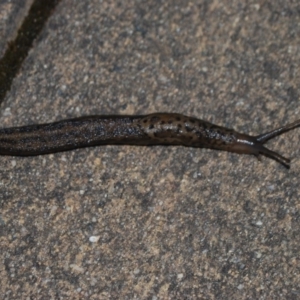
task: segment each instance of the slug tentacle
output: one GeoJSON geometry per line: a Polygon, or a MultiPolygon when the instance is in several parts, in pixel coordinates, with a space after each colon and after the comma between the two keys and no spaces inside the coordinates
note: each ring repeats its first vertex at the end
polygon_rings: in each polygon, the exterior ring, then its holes
{"type": "Polygon", "coordinates": [[[279,135],[296,128],[299,127],[300,127],[300,120],[298,120],[294,122],[278,128],[266,133],[256,136],[256,140],[260,142],[264,143],[269,140],[279,135]]]}
{"type": "Polygon", "coordinates": [[[291,167],[290,166],[290,159],[283,156],[278,153],[271,150],[262,145],[269,140],[295,128],[300,127],[300,120],[297,121],[275,129],[269,132],[258,135],[254,137],[240,134],[237,134],[237,145],[233,145],[233,149],[238,149],[241,151],[235,151],[241,153],[253,154],[257,156],[260,154],[262,154],[277,161],[283,165],[287,168],[291,167]]]}
{"type": "Polygon", "coordinates": [[[258,147],[260,148],[259,153],[261,153],[268,157],[273,159],[277,161],[283,165],[287,168],[290,168],[290,159],[284,157],[278,153],[275,152],[261,145],[258,147]]]}
{"type": "Polygon", "coordinates": [[[300,126],[300,120],[287,125],[257,136],[252,136],[239,133],[231,129],[215,125],[211,123],[198,119],[179,114],[169,113],[155,113],[148,115],[136,115],[130,116],[116,115],[89,116],[65,120],[47,124],[41,124],[0,129],[0,155],[25,156],[39,155],[75,149],[83,147],[112,144],[119,145],[182,145],[190,147],[208,148],[222,150],[244,154],[251,154],[257,157],[262,154],[276,160],[289,169],[290,160],[275,152],[263,146],[265,142],[283,133],[300,126]]]}

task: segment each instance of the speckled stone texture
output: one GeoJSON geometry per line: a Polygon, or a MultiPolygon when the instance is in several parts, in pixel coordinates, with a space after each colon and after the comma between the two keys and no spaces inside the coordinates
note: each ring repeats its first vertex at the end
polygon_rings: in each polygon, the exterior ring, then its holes
{"type": "Polygon", "coordinates": [[[0,57],[4,54],[8,42],[12,40],[16,37],[17,31],[28,11],[30,7],[34,0],[15,0],[11,1],[5,0],[0,0],[0,57]]]}
{"type": "MultiPolygon", "coordinates": [[[[0,268],[1,274],[0,299],[300,299],[300,191],[299,187],[300,157],[300,128],[267,143],[269,147],[294,159],[290,170],[263,156],[260,163],[255,157],[210,150],[179,147],[153,147],[107,146],[29,158],[0,157],[0,268]]],[[[33,47],[1,108],[0,122],[3,127],[47,122],[89,114],[142,114],[167,111],[191,115],[250,134],[257,134],[300,118],[299,88],[300,84],[300,1],[273,0],[259,1],[226,0],[222,1],[92,0],[88,1],[62,0],[33,47]]],[[[6,26],[15,27],[9,17],[6,26]]],[[[2,8],[9,4],[1,0],[2,8]]]]}

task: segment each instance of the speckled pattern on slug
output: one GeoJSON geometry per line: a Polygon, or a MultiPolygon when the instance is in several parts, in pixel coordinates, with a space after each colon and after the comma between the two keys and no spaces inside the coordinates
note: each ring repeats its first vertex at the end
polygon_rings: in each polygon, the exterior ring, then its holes
{"type": "Polygon", "coordinates": [[[269,132],[258,136],[251,136],[239,133],[231,129],[215,125],[205,121],[183,115],[171,113],[155,113],[148,115],[141,116],[135,115],[131,116],[113,115],[91,116],[65,120],[53,123],[0,129],[0,154],[4,155],[23,156],[38,155],[63,151],[84,147],[92,146],[113,144],[118,145],[181,145],[195,147],[209,148],[229,151],[237,153],[258,155],[263,154],[272,158],[278,161],[288,168],[290,160],[273,151],[270,150],[263,146],[266,141],[287,131],[300,126],[300,120],[269,132]]]}
{"type": "Polygon", "coordinates": [[[236,142],[236,138],[233,130],[220,127],[205,121],[179,114],[172,114],[157,113],[146,116],[137,121],[151,139],[157,143],[164,144],[175,144],[196,147],[205,147],[222,149],[227,150],[232,143],[236,142]]]}

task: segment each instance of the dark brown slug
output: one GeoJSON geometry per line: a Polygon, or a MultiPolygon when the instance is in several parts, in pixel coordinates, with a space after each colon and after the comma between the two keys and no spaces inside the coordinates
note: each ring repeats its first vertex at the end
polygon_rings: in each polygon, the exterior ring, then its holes
{"type": "Polygon", "coordinates": [[[252,154],[258,157],[260,153],[274,159],[289,169],[290,160],[277,153],[270,150],[263,146],[265,142],[285,132],[300,126],[300,120],[263,134],[256,136],[251,136],[239,133],[231,129],[215,125],[205,121],[179,114],[169,113],[153,113],[155,114],[136,116],[109,115],[101,116],[90,116],[64,120],[55,123],[33,125],[0,129],[0,154],[4,155],[19,156],[28,156],[45,154],[91,146],[114,144],[145,145],[182,145],[190,147],[209,148],[245,154],[252,154]]]}

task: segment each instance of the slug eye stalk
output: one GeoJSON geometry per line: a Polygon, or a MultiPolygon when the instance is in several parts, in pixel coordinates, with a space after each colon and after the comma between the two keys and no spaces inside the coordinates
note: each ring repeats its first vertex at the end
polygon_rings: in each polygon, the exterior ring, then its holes
{"type": "MultiPolygon", "coordinates": [[[[278,128],[266,133],[256,136],[256,140],[260,143],[263,144],[269,140],[286,132],[296,128],[300,126],[300,120],[298,120],[294,122],[278,128]]],[[[284,157],[277,153],[270,150],[263,146],[262,147],[261,153],[276,160],[285,166],[285,167],[290,168],[290,159],[284,157]]]]}
{"type": "Polygon", "coordinates": [[[278,128],[266,133],[259,135],[255,136],[251,136],[240,134],[237,135],[237,140],[236,144],[232,147],[236,149],[236,152],[242,153],[253,154],[258,157],[261,153],[262,154],[277,161],[287,168],[290,168],[290,159],[283,156],[278,153],[271,150],[262,145],[269,140],[295,128],[300,127],[300,119],[294,122],[278,128]]]}

